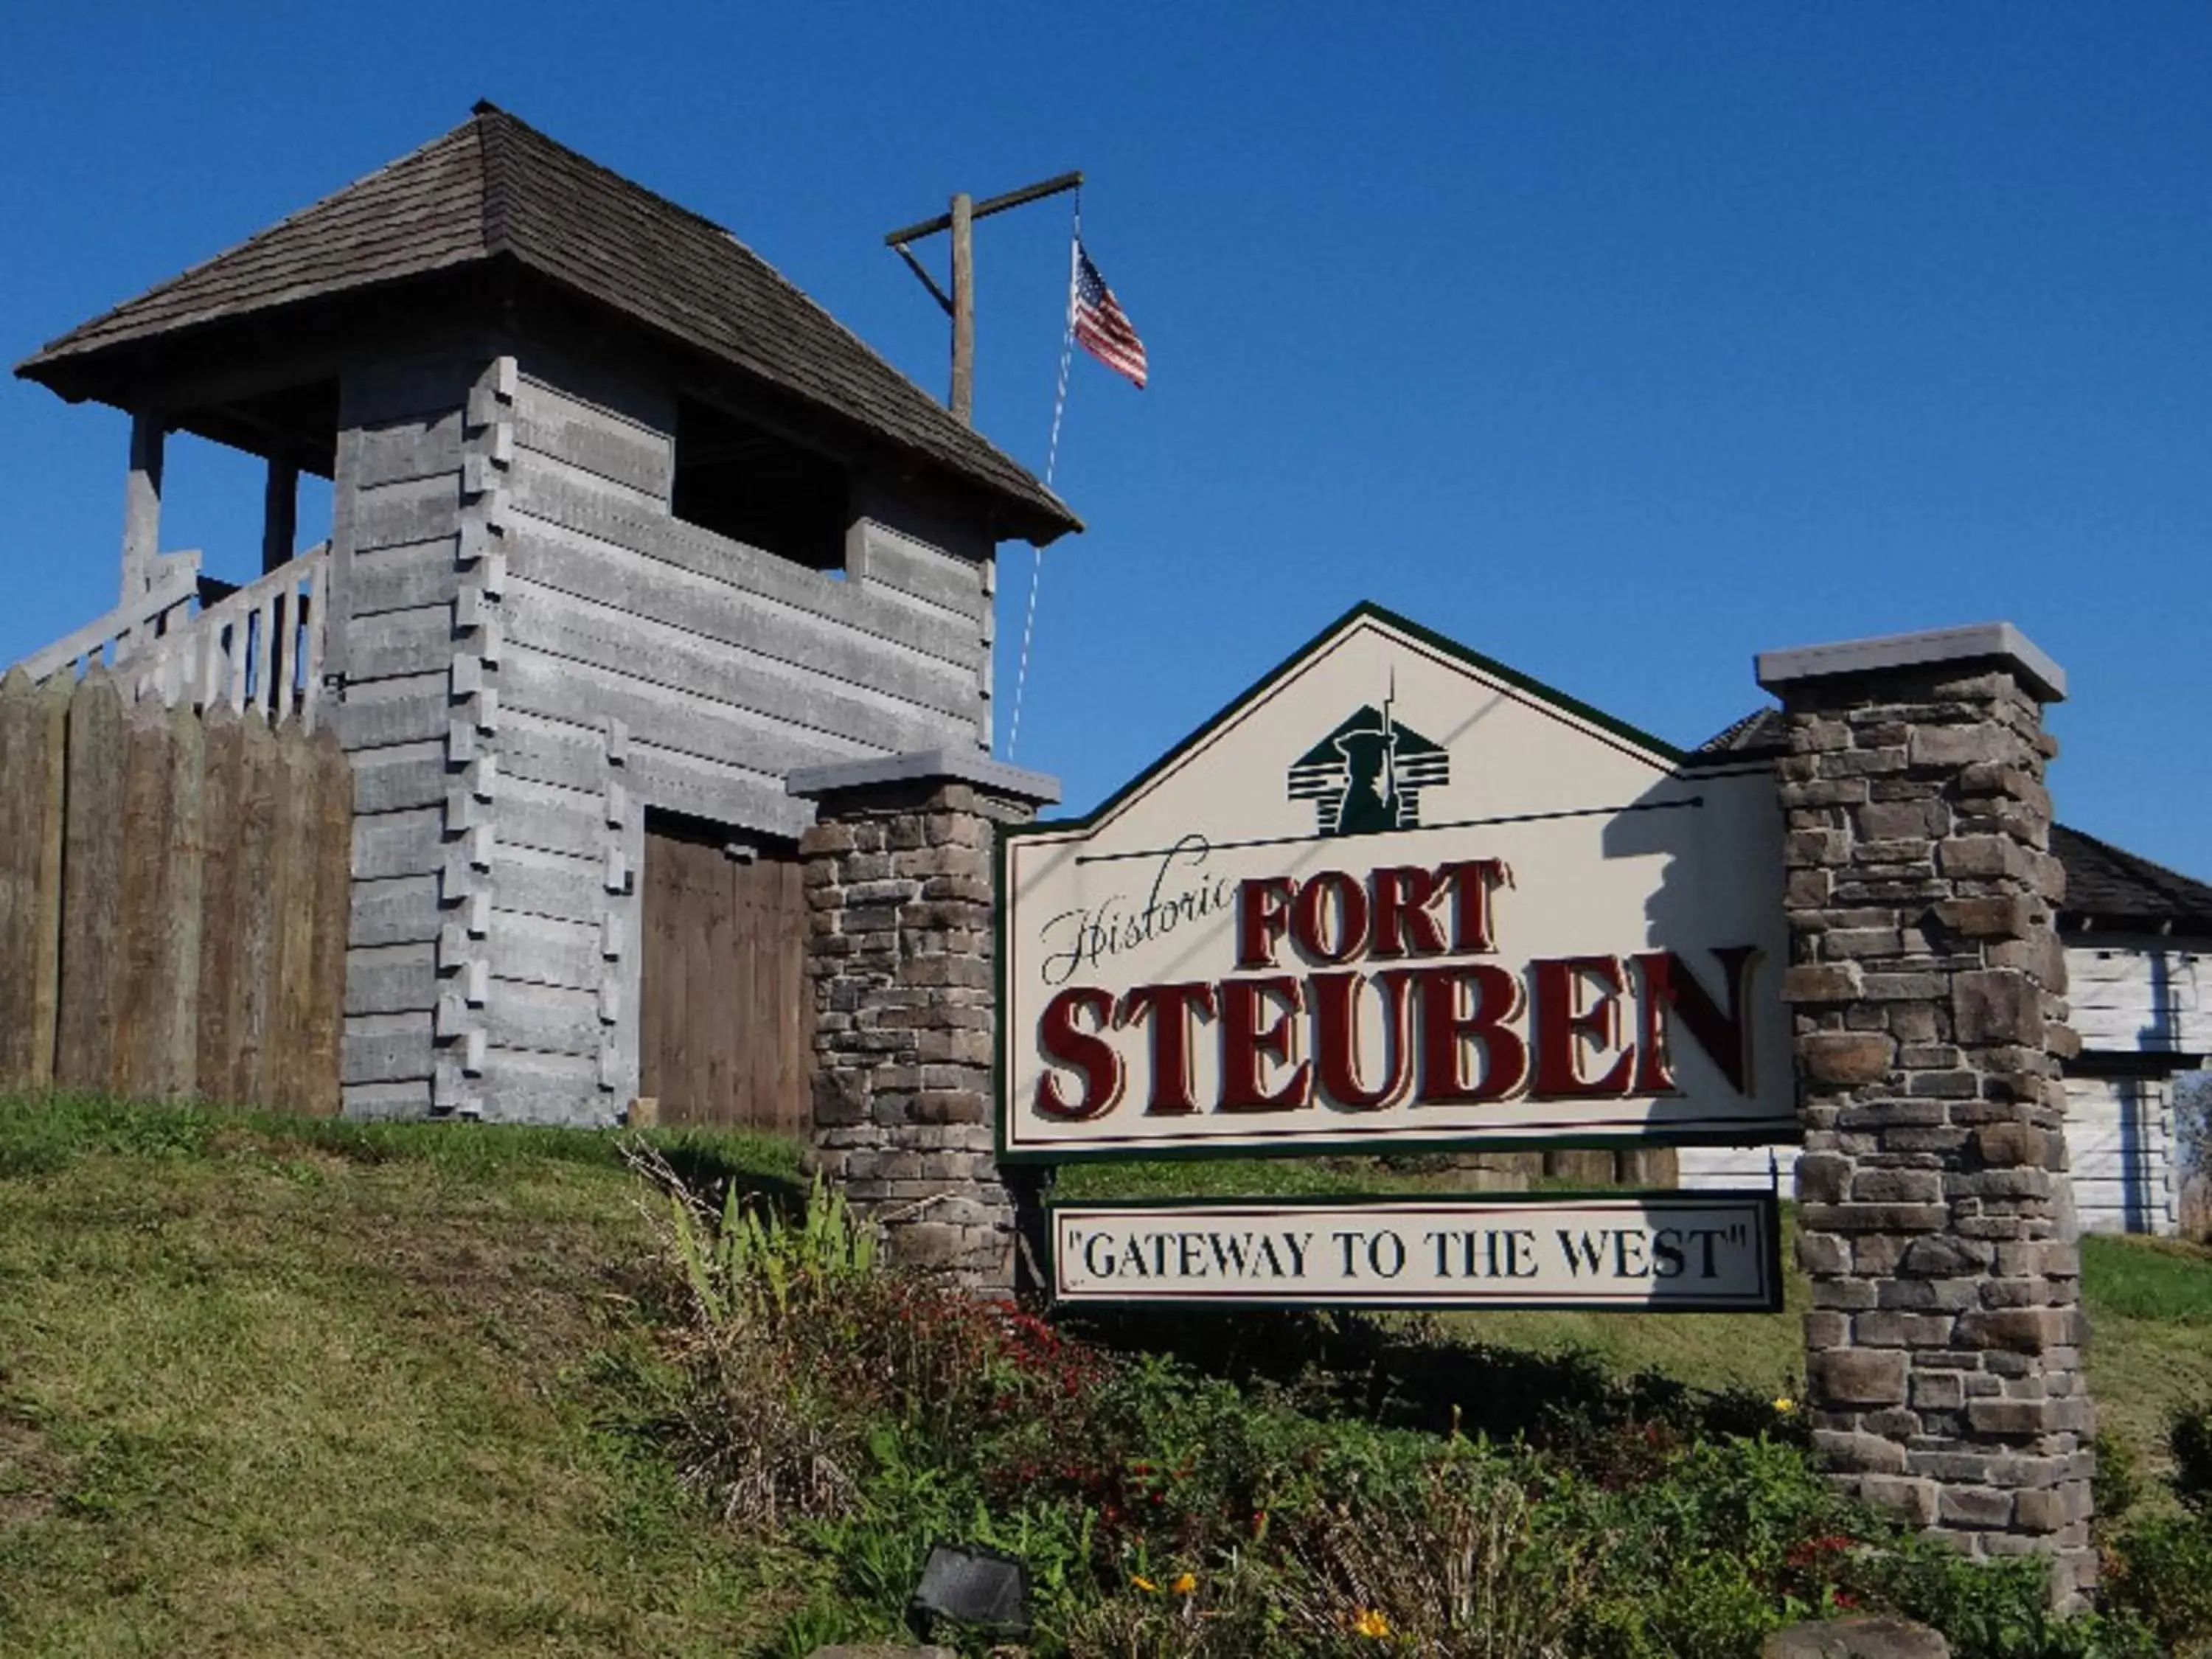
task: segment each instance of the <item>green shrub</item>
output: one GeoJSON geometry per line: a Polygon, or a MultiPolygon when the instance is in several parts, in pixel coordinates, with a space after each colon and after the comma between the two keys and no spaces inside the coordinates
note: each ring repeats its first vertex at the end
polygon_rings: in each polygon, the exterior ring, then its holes
{"type": "Polygon", "coordinates": [[[2176,1494],[2185,1505],[2202,1513],[2212,1508],[2212,1401],[2203,1401],[2174,1411],[2169,1421],[2168,1444],[2175,1466],[2171,1481],[2176,1494]]]}
{"type": "Polygon", "coordinates": [[[2049,1564],[2035,1556],[1984,1561],[1972,1560],[1933,1540],[1899,1539],[1863,1559],[1852,1574],[1855,1586],[1869,1604],[1884,1606],[1942,1631],[1957,1659],[2153,1659],[2158,1650],[2142,1626],[2129,1614],[2057,1613],[2049,1604],[2049,1564]]]}
{"type": "Polygon", "coordinates": [[[2169,1420],[2168,1442],[2175,1463],[2168,1482],[2185,1508],[2183,1515],[2146,1517],[2109,1539],[2103,1557],[2103,1600],[2117,1614],[2138,1620],[2155,1635],[2160,1652],[2212,1653],[2212,1401],[2202,1401],[2174,1411],[2169,1420]]]}
{"type": "Polygon", "coordinates": [[[1601,1583],[1600,1538],[1572,1525],[1570,1512],[1546,1503],[1516,1481],[1512,1463],[1476,1452],[1435,1459],[1415,1480],[1373,1493],[1364,1503],[1325,1505],[1301,1531],[1293,1558],[1299,1570],[1287,1580],[1287,1636],[1310,1651],[1325,1651],[1350,1637],[1390,1642],[1418,1652],[1536,1656],[1568,1652],[1601,1583]]]}
{"type": "Polygon", "coordinates": [[[2097,1434],[2094,1443],[2096,1462],[2092,1487],[2095,1516],[2100,1527],[2108,1529],[2119,1522],[2141,1496],[2141,1479],[2137,1457],[2131,1442],[2122,1436],[2107,1431],[2097,1434]]]}
{"type": "Polygon", "coordinates": [[[2103,1594],[2109,1607],[2122,1613],[2134,1616],[2156,1634],[2159,1652],[2202,1652],[2212,1641],[2212,1527],[2202,1515],[2154,1517],[2137,1523],[2106,1551],[2103,1564],[2103,1594]]]}

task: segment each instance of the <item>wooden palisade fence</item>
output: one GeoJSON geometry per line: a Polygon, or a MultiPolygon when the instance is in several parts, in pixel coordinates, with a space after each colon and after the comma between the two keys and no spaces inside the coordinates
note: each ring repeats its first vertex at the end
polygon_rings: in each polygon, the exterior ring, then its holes
{"type": "Polygon", "coordinates": [[[203,715],[187,700],[171,709],[155,698],[128,705],[108,672],[96,668],[78,681],[64,673],[40,685],[18,671],[0,682],[0,1089],[87,1091],[143,1098],[193,1098],[324,1114],[337,1109],[349,883],[352,790],[349,765],[334,736],[214,702],[203,715]]]}

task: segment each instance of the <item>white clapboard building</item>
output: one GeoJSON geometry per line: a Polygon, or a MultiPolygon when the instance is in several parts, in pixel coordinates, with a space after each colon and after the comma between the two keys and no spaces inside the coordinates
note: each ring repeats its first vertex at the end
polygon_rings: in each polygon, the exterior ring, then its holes
{"type": "MultiPolygon", "coordinates": [[[[2062,824],[2053,830],[2051,848],[2067,872],[2067,896],[2057,915],[2069,975],[2069,1023],[2081,1042],[2081,1053],[2066,1065],[2069,1149],[2078,1218],[2087,1231],[2169,1234],[2177,1231],[2183,1174],[2176,1136],[2176,1079],[2212,1061],[2212,886],[2062,824]]],[[[1686,1148],[1680,1158],[1682,1186],[1711,1188],[1765,1181],[1771,1161],[1787,1183],[1795,1154],[1789,1148],[1686,1148]]],[[[1773,750],[1779,735],[1778,720],[1771,709],[1749,717],[1706,745],[1752,755],[1773,750]]]]}

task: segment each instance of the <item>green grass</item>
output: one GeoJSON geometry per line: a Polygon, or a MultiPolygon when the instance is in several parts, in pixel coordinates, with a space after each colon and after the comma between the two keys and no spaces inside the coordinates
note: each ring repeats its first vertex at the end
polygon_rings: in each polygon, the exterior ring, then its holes
{"type": "Polygon", "coordinates": [[[2092,1320],[2087,1364],[2101,1430],[2124,1438],[2135,1450],[2146,1476],[2164,1476],[2172,1467],[2166,1438],[2169,1417],[2176,1408],[2212,1399],[2212,1250],[2174,1241],[2094,1236],[2084,1238],[2084,1294],[2092,1320]]]}
{"type": "Polygon", "coordinates": [[[1453,1189],[1468,1185],[1466,1178],[1441,1158],[1422,1157],[1389,1161],[1361,1158],[1325,1157],[1314,1158],[1218,1159],[1121,1164],[1078,1164],[1060,1170],[1054,1187],[1055,1195],[1069,1198],[1133,1197],[1197,1198],[1255,1195],[1279,1196],[1381,1192],[1416,1188],[1453,1189]]]}
{"type": "Polygon", "coordinates": [[[2098,1312],[2104,1317],[2198,1327],[2209,1340],[2212,1336],[2212,1253],[2199,1246],[2172,1240],[2091,1236],[2084,1239],[2085,1272],[2093,1287],[2098,1312]]]}
{"type": "MultiPolygon", "coordinates": [[[[651,1244],[635,1183],[606,1138],[548,1131],[308,1123],[70,1102],[0,1103],[0,1651],[10,1656],[728,1654],[756,1638],[778,1599],[759,1570],[686,1506],[667,1474],[594,1426],[585,1357],[638,1343],[634,1267],[651,1244]]],[[[769,1142],[661,1137],[672,1155],[774,1187],[795,1173],[793,1150],[769,1142]]]]}

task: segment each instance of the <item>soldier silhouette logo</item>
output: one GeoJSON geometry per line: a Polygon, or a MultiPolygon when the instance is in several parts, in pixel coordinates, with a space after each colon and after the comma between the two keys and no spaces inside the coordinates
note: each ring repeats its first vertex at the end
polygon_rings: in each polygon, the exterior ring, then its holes
{"type": "Polygon", "coordinates": [[[1379,706],[1363,706],[1292,763],[1287,776],[1289,798],[1315,802],[1317,833],[1324,837],[1369,834],[1419,826],[1420,792],[1449,782],[1449,759],[1446,750],[1395,719],[1392,694],[1379,706]]]}

